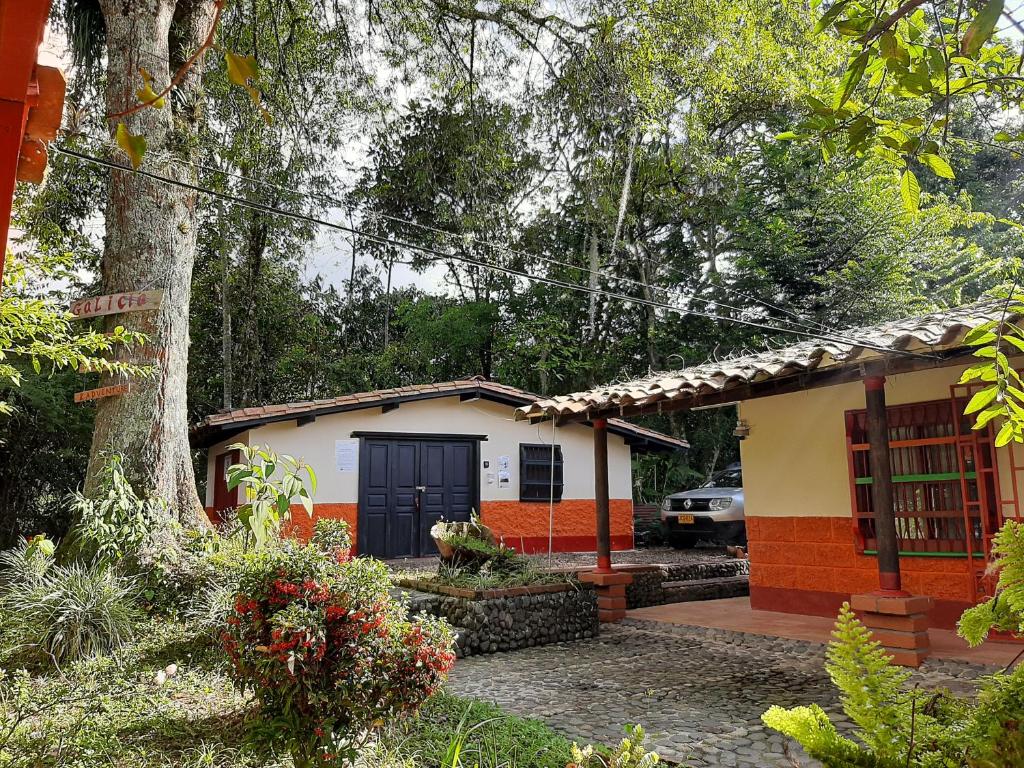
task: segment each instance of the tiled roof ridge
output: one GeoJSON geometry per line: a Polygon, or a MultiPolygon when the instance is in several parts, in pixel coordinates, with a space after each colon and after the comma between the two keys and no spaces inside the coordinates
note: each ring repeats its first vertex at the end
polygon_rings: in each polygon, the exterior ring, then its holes
{"type": "Polygon", "coordinates": [[[809,338],[780,347],[728,356],[675,370],[649,372],[637,378],[615,381],[584,391],[538,399],[532,404],[517,409],[517,419],[543,415],[578,416],[594,411],[637,405],[641,406],[728,389],[733,386],[753,383],[823,367],[841,365],[862,356],[906,352],[915,345],[920,349],[946,348],[961,340],[963,331],[985,322],[999,319],[1006,304],[1006,299],[984,299],[973,303],[875,324],[822,332],[827,338],[809,338]]]}
{"type": "MultiPolygon", "coordinates": [[[[469,378],[418,385],[407,385],[354,393],[336,397],[248,407],[220,411],[204,418],[195,428],[223,426],[266,417],[280,416],[297,417],[322,409],[343,405],[365,403],[367,407],[406,395],[437,393],[439,395],[481,390],[521,398],[525,401],[537,400],[539,396],[526,390],[499,382],[480,378],[469,378]]],[[[610,418],[609,424],[623,430],[685,447],[689,444],[684,440],[618,419],[610,418]]]]}

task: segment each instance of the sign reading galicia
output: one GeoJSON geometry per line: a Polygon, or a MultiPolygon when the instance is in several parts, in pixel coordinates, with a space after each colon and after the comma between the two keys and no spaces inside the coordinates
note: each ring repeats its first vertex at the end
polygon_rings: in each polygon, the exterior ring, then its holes
{"type": "Polygon", "coordinates": [[[76,403],[124,394],[128,392],[128,384],[121,384],[102,387],[95,389],[77,392],[73,396],[76,403]]]}
{"type": "Polygon", "coordinates": [[[70,307],[70,312],[78,318],[86,318],[145,310],[156,309],[160,305],[164,292],[160,290],[152,290],[113,294],[79,299],[73,302],[70,307]]]}

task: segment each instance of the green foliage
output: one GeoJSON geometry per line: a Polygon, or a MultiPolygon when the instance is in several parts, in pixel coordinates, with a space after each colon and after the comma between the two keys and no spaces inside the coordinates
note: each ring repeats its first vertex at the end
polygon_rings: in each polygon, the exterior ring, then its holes
{"type": "Polygon", "coordinates": [[[261,706],[254,734],[257,743],[270,747],[286,746],[298,767],[343,764],[355,757],[373,729],[390,719],[418,708],[436,689],[454,662],[451,630],[441,622],[423,617],[408,622],[403,607],[390,599],[386,567],[376,560],[358,559],[341,564],[312,545],[300,547],[286,545],[275,551],[259,550],[247,556],[221,640],[232,664],[235,681],[244,689],[251,689],[261,706]]]}
{"type": "Polygon", "coordinates": [[[283,522],[290,517],[292,502],[297,499],[311,518],[313,510],[312,495],[316,490],[316,476],[311,466],[288,455],[278,456],[269,446],[262,448],[233,443],[228,449],[241,451],[242,463],[230,466],[227,471],[227,486],[232,490],[243,484],[246,501],[236,509],[237,517],[247,535],[253,538],[257,547],[264,547],[276,537],[283,522]],[[307,475],[309,486],[308,490],[300,475],[303,471],[307,475]]]}
{"type": "Polygon", "coordinates": [[[772,707],[761,717],[768,726],[798,741],[812,757],[833,768],[1013,768],[1024,758],[1024,742],[1019,725],[1024,715],[1024,667],[1019,667],[1010,674],[1000,673],[982,679],[976,702],[961,700],[941,691],[907,690],[908,671],[891,665],[885,652],[847,606],[843,606],[828,654],[827,669],[839,692],[844,712],[857,727],[853,739],[841,735],[818,705],[791,708],[772,707]]]}
{"type": "MultiPolygon", "coordinates": [[[[38,375],[44,368],[51,372],[66,369],[77,369],[129,375],[149,375],[148,368],[110,359],[105,355],[123,346],[141,344],[146,340],[143,335],[117,327],[108,335],[90,329],[77,330],[72,326],[70,313],[59,308],[53,299],[36,293],[38,286],[70,277],[74,264],[69,255],[30,251],[25,254],[7,254],[0,294],[0,394],[9,387],[19,385],[23,375],[16,362],[24,359],[38,375]]],[[[0,415],[10,412],[10,405],[0,399],[0,415]]]]}
{"type": "MultiPolygon", "coordinates": [[[[0,764],[7,768],[92,768],[97,765],[135,766],[139,768],[283,768],[292,764],[287,757],[262,754],[246,747],[246,717],[252,715],[253,701],[235,689],[226,673],[221,653],[189,624],[150,619],[140,630],[136,639],[115,657],[96,658],[64,669],[65,676],[22,672],[0,673],[0,764]],[[174,675],[166,675],[170,664],[178,667],[174,675]]],[[[493,705],[439,693],[426,702],[418,715],[386,725],[364,749],[357,764],[363,768],[418,768],[441,765],[443,756],[460,729],[474,729],[463,750],[463,763],[484,768],[564,768],[570,759],[570,743],[541,722],[509,716],[493,705]]]]}
{"type": "Polygon", "coordinates": [[[652,768],[659,763],[660,758],[657,753],[649,751],[645,748],[646,734],[641,725],[637,724],[626,728],[626,735],[608,756],[596,755],[593,747],[589,745],[581,749],[574,743],[572,748],[573,758],[571,764],[577,768],[652,768]]]}
{"type": "Polygon", "coordinates": [[[95,494],[90,498],[77,491],[68,500],[76,522],[69,534],[69,548],[71,553],[91,564],[104,567],[124,562],[130,570],[138,571],[140,567],[140,554],[152,535],[166,518],[166,502],[157,496],[140,497],[124,473],[124,458],[118,454],[110,454],[99,471],[95,494]]]}
{"type": "Polygon", "coordinates": [[[2,553],[3,579],[0,585],[0,613],[4,615],[6,642],[12,644],[3,649],[5,655],[24,655],[37,658],[50,658],[55,666],[117,651],[134,635],[142,615],[136,605],[138,589],[135,581],[120,576],[113,568],[76,562],[65,565],[54,565],[50,557],[25,545],[22,549],[2,553]]]}
{"type": "MultiPolygon", "coordinates": [[[[805,97],[806,114],[799,126],[776,137],[785,140],[815,140],[827,162],[839,149],[860,157],[876,157],[888,164],[899,178],[904,207],[913,214],[920,210],[920,187],[913,169],[923,167],[942,180],[956,176],[948,158],[951,145],[962,145],[975,137],[958,131],[957,112],[965,103],[974,107],[984,99],[1007,111],[1020,104],[1022,94],[1019,73],[1021,57],[1018,45],[992,36],[1003,9],[1003,0],[986,0],[980,4],[954,3],[937,0],[904,2],[895,8],[862,0],[837,0],[823,12],[814,30],[829,30],[840,38],[849,55],[830,100],[825,93],[805,97]]],[[[1004,133],[995,137],[1010,147],[1021,138],[1004,133]]]]}
{"type": "Polygon", "coordinates": [[[840,735],[823,710],[815,704],[787,709],[776,705],[769,708],[761,717],[765,725],[798,742],[812,758],[819,760],[831,768],[852,768],[857,765],[866,768],[882,768],[887,764],[865,754],[855,742],[840,735]]]}
{"type": "Polygon", "coordinates": [[[1024,666],[1018,665],[1011,673],[995,675],[984,682],[978,697],[978,708],[965,728],[965,739],[970,745],[968,760],[969,768],[1007,768],[1024,765],[1024,730],[1020,727],[1024,713],[1024,666]]]}
{"type": "Polygon", "coordinates": [[[340,562],[346,561],[349,557],[352,544],[349,525],[346,521],[329,518],[320,518],[315,522],[314,529],[310,542],[316,548],[340,562]]]}
{"type": "Polygon", "coordinates": [[[976,348],[973,354],[984,361],[966,368],[960,378],[960,383],[978,382],[984,385],[973,394],[965,408],[965,415],[977,414],[972,428],[976,430],[984,428],[997,418],[1002,420],[993,442],[998,448],[1012,442],[1024,442],[1024,380],[1010,362],[1009,355],[1016,355],[1024,350],[1024,329],[1010,320],[1024,314],[1024,296],[1012,294],[1002,300],[1002,311],[999,318],[982,324],[970,330],[964,338],[965,345],[976,348]]]}
{"type": "Polygon", "coordinates": [[[997,577],[995,595],[965,611],[958,624],[958,632],[972,647],[983,643],[990,631],[995,630],[1024,634],[1024,524],[1010,519],[995,536],[992,545],[993,561],[989,572],[997,577]]]}
{"type": "Polygon", "coordinates": [[[833,641],[829,646],[826,668],[834,684],[840,690],[840,698],[844,711],[858,727],[857,735],[880,761],[895,761],[907,755],[910,733],[898,735],[907,730],[908,701],[901,690],[911,675],[908,670],[890,664],[890,658],[878,643],[872,640],[871,631],[862,625],[848,605],[844,604],[838,617],[833,641]]]}

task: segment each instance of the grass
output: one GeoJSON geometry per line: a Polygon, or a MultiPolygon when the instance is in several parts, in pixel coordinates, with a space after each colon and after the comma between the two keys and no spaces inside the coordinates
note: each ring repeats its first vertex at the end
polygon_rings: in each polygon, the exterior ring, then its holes
{"type": "Polygon", "coordinates": [[[440,564],[436,574],[418,574],[416,578],[446,586],[476,590],[512,588],[516,587],[571,583],[576,583],[570,575],[563,573],[553,573],[540,568],[524,558],[524,562],[518,564],[516,570],[473,573],[469,571],[440,564]]]}
{"type": "MultiPolygon", "coordinates": [[[[22,677],[9,668],[0,689],[0,765],[4,768],[79,768],[98,765],[131,768],[290,768],[290,759],[258,756],[245,747],[246,717],[253,711],[253,701],[233,688],[219,650],[188,624],[153,620],[141,628],[138,639],[115,658],[93,659],[62,670],[64,677],[51,670],[22,677]],[[178,672],[160,686],[154,678],[170,664],[177,664],[178,672]],[[5,724],[24,714],[27,718],[7,740],[5,724]]],[[[428,702],[418,716],[390,725],[362,754],[358,768],[422,768],[453,764],[445,759],[453,744],[462,746],[456,768],[563,768],[570,760],[570,743],[540,722],[507,716],[494,706],[441,693],[428,702]]]]}

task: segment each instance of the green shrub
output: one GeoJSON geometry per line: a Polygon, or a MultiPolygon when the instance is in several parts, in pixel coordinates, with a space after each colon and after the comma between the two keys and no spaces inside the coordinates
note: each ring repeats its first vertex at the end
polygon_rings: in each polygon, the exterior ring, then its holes
{"type": "Polygon", "coordinates": [[[593,746],[587,746],[581,749],[575,743],[572,747],[573,759],[570,765],[574,768],[652,768],[660,762],[659,754],[646,749],[646,733],[640,724],[626,728],[626,735],[615,750],[609,756],[596,755],[593,746]]]}
{"type": "Polygon", "coordinates": [[[993,561],[989,572],[997,575],[998,579],[994,596],[964,612],[958,624],[958,632],[973,646],[977,646],[985,640],[992,629],[1024,634],[1024,523],[1010,520],[995,536],[993,542],[993,561]]]}
{"type": "Polygon", "coordinates": [[[167,517],[165,501],[156,496],[140,497],[132,486],[125,474],[121,454],[112,454],[99,471],[96,496],[91,498],[79,492],[70,495],[69,500],[75,522],[68,536],[68,550],[73,557],[101,565],[126,564],[130,570],[138,571],[140,555],[150,537],[167,517]]]}
{"type": "Polygon", "coordinates": [[[57,665],[118,650],[133,634],[141,615],[136,605],[137,587],[135,580],[122,577],[111,567],[73,563],[64,566],[51,564],[40,572],[36,558],[5,553],[2,564],[6,567],[0,594],[0,609],[10,627],[9,639],[14,638],[16,645],[4,649],[8,652],[48,656],[57,665]]]}
{"type": "Polygon", "coordinates": [[[968,763],[972,768],[1002,768],[1012,766],[1024,766],[1024,666],[1018,666],[1009,674],[998,674],[984,681],[978,697],[978,705],[966,726],[965,740],[970,744],[968,763]]]}
{"type": "Polygon", "coordinates": [[[470,768],[563,768],[572,762],[572,744],[540,720],[521,718],[509,715],[496,706],[487,702],[463,699],[440,691],[429,700],[415,718],[407,718],[393,724],[382,733],[369,755],[365,752],[360,756],[361,762],[374,768],[391,768],[404,765],[450,768],[454,764],[470,768]]]}
{"type": "Polygon", "coordinates": [[[311,542],[314,546],[335,559],[339,563],[347,561],[351,553],[351,538],[349,525],[346,521],[328,518],[321,518],[316,521],[311,542]]]}
{"type": "Polygon", "coordinates": [[[260,722],[254,730],[255,741],[269,747],[287,746],[297,767],[340,763],[354,758],[373,728],[402,713],[417,709],[436,689],[454,662],[451,630],[441,622],[424,618],[409,622],[402,607],[390,599],[386,566],[375,560],[357,559],[341,564],[312,545],[302,546],[286,542],[279,550],[258,550],[247,555],[238,583],[238,589],[220,641],[230,658],[236,683],[252,690],[260,705],[260,722]]]}
{"type": "Polygon", "coordinates": [[[828,654],[827,670],[839,692],[844,711],[857,728],[854,740],[840,734],[822,709],[815,705],[785,709],[773,706],[762,716],[766,725],[798,741],[811,756],[829,767],[862,766],[878,768],[1016,768],[1024,764],[1024,668],[984,678],[976,703],[962,700],[942,691],[906,690],[909,671],[891,665],[889,657],[847,606],[843,606],[828,654]]]}
{"type": "Polygon", "coordinates": [[[292,500],[297,500],[311,517],[313,510],[312,494],[316,491],[317,480],[313,469],[301,460],[286,454],[278,455],[268,447],[261,448],[238,443],[229,446],[229,450],[239,450],[243,462],[229,467],[227,471],[227,486],[230,491],[242,485],[246,501],[236,509],[237,518],[247,538],[251,536],[257,547],[263,547],[277,537],[282,524],[289,517],[292,500]],[[307,481],[301,478],[302,473],[306,473],[307,481]]]}

